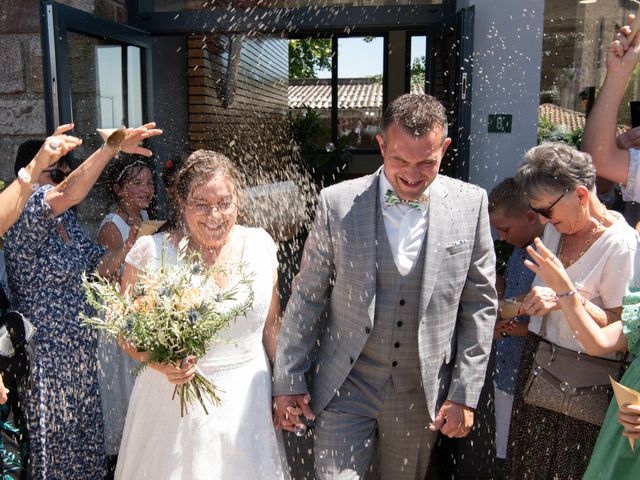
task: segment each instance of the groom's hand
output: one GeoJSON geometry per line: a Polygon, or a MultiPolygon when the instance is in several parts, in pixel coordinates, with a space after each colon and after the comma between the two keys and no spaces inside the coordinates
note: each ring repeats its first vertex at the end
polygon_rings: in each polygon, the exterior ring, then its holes
{"type": "Polygon", "coordinates": [[[308,419],[314,419],[315,416],[309,406],[311,399],[310,394],[300,394],[296,395],[292,395],[274,396],[273,409],[274,424],[276,429],[280,429],[293,432],[298,427],[305,427],[305,423],[300,418],[301,414],[308,419]]]}
{"type": "Polygon", "coordinates": [[[474,410],[468,406],[447,400],[442,405],[434,421],[429,427],[433,431],[439,430],[441,433],[451,438],[462,438],[468,435],[473,425],[474,417],[474,410]]]}

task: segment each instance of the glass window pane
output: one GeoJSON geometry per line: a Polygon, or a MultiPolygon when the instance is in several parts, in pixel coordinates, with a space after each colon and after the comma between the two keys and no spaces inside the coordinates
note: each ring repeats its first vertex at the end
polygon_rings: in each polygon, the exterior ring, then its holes
{"type": "Polygon", "coordinates": [[[142,88],[141,51],[140,47],[131,46],[127,46],[127,101],[128,109],[127,114],[128,120],[127,125],[135,127],[143,124],[143,104],[142,100],[143,92],[142,88]]]}
{"type": "MultiPolygon", "coordinates": [[[[96,51],[96,62],[97,84],[98,88],[96,93],[99,103],[97,128],[117,128],[124,125],[124,103],[122,57],[122,47],[118,46],[97,46],[96,51]]],[[[78,93],[73,91],[74,98],[78,93]]]]}
{"type": "MultiPolygon", "coordinates": [[[[626,20],[627,15],[635,12],[637,6],[632,2],[618,1],[587,3],[558,0],[546,0],[545,5],[540,95],[540,131],[543,136],[550,136],[576,142],[581,136],[574,134],[584,127],[586,111],[602,83],[606,70],[606,52],[617,30],[626,20]]],[[[619,113],[619,123],[627,126],[630,122],[628,101],[638,98],[640,91],[640,70],[637,66],[619,113]]]]}
{"type": "Polygon", "coordinates": [[[356,149],[377,149],[377,143],[375,139],[383,105],[383,82],[384,42],[383,37],[351,37],[338,39],[338,135],[341,142],[346,141],[348,145],[356,149]]]}
{"type": "Polygon", "coordinates": [[[294,121],[294,135],[298,130],[306,143],[310,143],[314,148],[324,150],[326,145],[331,141],[331,108],[332,104],[331,87],[331,38],[321,39],[296,39],[289,40],[289,75],[288,102],[290,111],[294,121]]]}
{"type": "Polygon", "coordinates": [[[425,92],[426,80],[425,76],[426,72],[426,47],[427,37],[423,35],[415,35],[411,37],[410,50],[410,92],[424,94],[425,92]]]}

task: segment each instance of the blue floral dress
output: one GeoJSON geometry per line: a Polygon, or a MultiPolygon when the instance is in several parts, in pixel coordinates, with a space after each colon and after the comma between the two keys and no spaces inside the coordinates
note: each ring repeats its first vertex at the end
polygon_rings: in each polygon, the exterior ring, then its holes
{"type": "Polygon", "coordinates": [[[56,218],[43,197],[52,186],[43,186],[30,198],[20,219],[6,234],[5,245],[6,266],[15,306],[36,326],[35,351],[32,368],[32,387],[20,392],[29,438],[29,469],[34,479],[102,479],[106,471],[105,466],[103,427],[96,364],[96,338],[93,329],[80,326],[79,313],[89,311],[82,288],[82,274],[94,272],[105,250],[90,240],[81,229],[73,212],[69,210],[56,218]],[[66,231],[69,239],[64,239],[59,232],[59,223],[66,231]]]}

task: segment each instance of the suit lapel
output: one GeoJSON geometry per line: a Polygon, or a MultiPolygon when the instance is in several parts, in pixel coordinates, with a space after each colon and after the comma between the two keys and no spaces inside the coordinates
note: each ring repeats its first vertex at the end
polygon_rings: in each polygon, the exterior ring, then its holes
{"type": "Polygon", "coordinates": [[[452,209],[448,198],[448,193],[437,177],[431,186],[429,192],[429,202],[428,225],[426,243],[425,261],[423,273],[420,307],[421,312],[426,311],[426,306],[429,302],[438,276],[438,272],[444,255],[451,226],[454,219],[452,209]]]}
{"type": "Polygon", "coordinates": [[[357,275],[364,273],[363,289],[365,298],[369,301],[367,308],[370,322],[373,326],[375,310],[376,272],[376,233],[379,175],[373,174],[371,183],[355,198],[353,206],[353,218],[355,237],[355,245],[357,245],[358,257],[357,264],[362,270],[357,269],[353,273],[357,275]]]}

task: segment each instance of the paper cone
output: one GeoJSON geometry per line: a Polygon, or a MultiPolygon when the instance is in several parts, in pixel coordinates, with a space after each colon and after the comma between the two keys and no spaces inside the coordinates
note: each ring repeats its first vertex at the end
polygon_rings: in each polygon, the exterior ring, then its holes
{"type": "Polygon", "coordinates": [[[158,231],[166,222],[162,220],[148,220],[144,221],[140,224],[137,238],[147,235],[152,235],[158,231]]]}
{"type": "Polygon", "coordinates": [[[98,133],[105,143],[111,147],[118,148],[124,139],[125,137],[126,127],[122,127],[118,129],[111,128],[107,129],[96,129],[97,133],[98,133]]]}
{"type": "MultiPolygon", "coordinates": [[[[610,376],[610,380],[613,388],[615,397],[619,407],[627,404],[634,405],[640,405],[640,393],[632,389],[621,384],[616,381],[610,376]]],[[[635,440],[631,438],[628,438],[632,451],[634,450],[634,444],[635,440]]]]}

